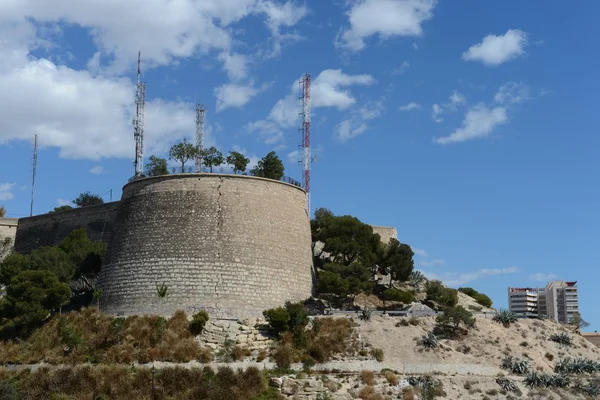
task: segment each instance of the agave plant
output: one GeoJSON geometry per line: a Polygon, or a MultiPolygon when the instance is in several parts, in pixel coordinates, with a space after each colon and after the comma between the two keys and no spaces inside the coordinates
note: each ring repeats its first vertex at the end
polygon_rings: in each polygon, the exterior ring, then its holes
{"type": "Polygon", "coordinates": [[[366,307],[361,311],[361,314],[359,318],[364,321],[370,321],[373,310],[373,309],[366,307]]]}
{"type": "Polygon", "coordinates": [[[496,313],[492,319],[496,322],[501,323],[505,326],[507,327],[511,324],[517,321],[517,316],[513,312],[503,309],[501,309],[496,313]]]}
{"type": "Polygon", "coordinates": [[[548,386],[562,388],[568,387],[571,381],[571,380],[568,376],[560,374],[556,374],[549,377],[549,382],[548,386]]]}
{"type": "Polygon", "coordinates": [[[496,381],[500,387],[504,390],[509,391],[516,391],[517,387],[514,382],[506,378],[497,378],[496,381]]]}
{"type": "Polygon", "coordinates": [[[574,385],[574,389],[578,392],[582,393],[592,398],[595,398],[600,395],[600,386],[598,382],[591,381],[586,383],[585,386],[582,382],[578,382],[574,385]]]}
{"type": "Polygon", "coordinates": [[[563,332],[564,333],[552,334],[549,338],[549,340],[553,341],[562,345],[565,345],[570,346],[573,344],[572,339],[568,334],[563,332]]]}
{"type": "Polygon", "coordinates": [[[591,374],[595,372],[600,371],[600,363],[595,362],[591,360],[583,358],[569,359],[571,358],[566,358],[561,360],[556,364],[554,369],[556,373],[573,374],[581,374],[586,373],[591,374]]]}
{"type": "Polygon", "coordinates": [[[529,362],[525,360],[521,360],[508,356],[503,359],[501,366],[502,368],[510,371],[515,374],[527,374],[530,370],[530,366],[529,362]]]}
{"type": "Polygon", "coordinates": [[[439,347],[439,343],[438,339],[434,333],[430,331],[425,335],[422,336],[420,343],[423,347],[430,349],[434,349],[438,347],[439,347]]]}

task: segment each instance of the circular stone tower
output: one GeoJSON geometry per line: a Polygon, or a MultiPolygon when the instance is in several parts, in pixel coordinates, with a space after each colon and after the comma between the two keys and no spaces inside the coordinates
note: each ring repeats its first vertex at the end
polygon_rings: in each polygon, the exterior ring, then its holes
{"type": "Polygon", "coordinates": [[[98,282],[103,291],[100,304],[103,311],[118,315],[152,314],[169,315],[180,309],[190,314],[204,309],[214,318],[238,318],[261,316],[263,310],[282,305],[287,300],[298,301],[312,296],[312,270],[311,235],[305,192],[296,186],[273,180],[247,176],[210,174],[182,174],[147,178],[134,181],[124,186],[121,203],[118,209],[112,236],[98,282]],[[167,287],[167,296],[159,296],[160,287],[167,287]]]}

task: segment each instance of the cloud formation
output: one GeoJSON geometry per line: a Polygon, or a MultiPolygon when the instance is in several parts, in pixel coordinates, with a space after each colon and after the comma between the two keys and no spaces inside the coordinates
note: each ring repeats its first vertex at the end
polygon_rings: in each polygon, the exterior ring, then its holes
{"type": "Polygon", "coordinates": [[[14,188],[16,184],[14,183],[0,183],[0,200],[10,200],[14,198],[12,191],[14,188]]]}
{"type": "Polygon", "coordinates": [[[462,59],[466,61],[479,61],[488,66],[497,66],[525,54],[525,48],[528,42],[528,38],[526,33],[517,29],[510,29],[505,34],[500,36],[492,35],[485,36],[481,42],[472,46],[462,54],[462,59]]]}
{"type": "Polygon", "coordinates": [[[457,129],[449,136],[437,138],[434,141],[439,144],[445,145],[446,144],[455,143],[488,136],[496,127],[507,122],[508,118],[505,108],[501,107],[489,108],[480,103],[468,110],[463,121],[463,126],[457,129]]]}
{"type": "MultiPolygon", "coordinates": [[[[330,69],[322,71],[313,81],[311,88],[312,99],[311,103],[313,109],[325,107],[337,109],[343,111],[354,105],[356,100],[348,88],[352,86],[371,86],[377,81],[371,76],[366,74],[354,75],[345,74],[341,69],[330,69]]],[[[290,87],[290,92],[282,99],[278,100],[271,110],[266,119],[250,122],[247,126],[248,130],[256,133],[269,145],[283,140],[283,131],[299,125],[300,99],[301,89],[299,83],[300,77],[295,81],[290,87]]]]}
{"type": "Polygon", "coordinates": [[[517,273],[520,272],[520,268],[514,266],[505,268],[483,269],[468,273],[458,273],[448,272],[443,274],[439,274],[423,271],[424,274],[430,279],[440,280],[449,286],[460,286],[468,283],[474,281],[492,276],[517,273]]]}
{"type": "Polygon", "coordinates": [[[88,171],[91,173],[95,175],[99,175],[103,173],[104,173],[104,169],[102,166],[98,165],[93,167],[88,171]]]}
{"type": "Polygon", "coordinates": [[[422,107],[418,104],[414,102],[411,102],[407,104],[399,107],[399,110],[405,112],[417,110],[422,109],[422,107]]]}
{"type": "Polygon", "coordinates": [[[349,26],[341,28],[335,41],[336,47],[354,52],[358,52],[366,47],[365,40],[372,36],[377,35],[383,40],[398,36],[419,36],[423,34],[422,24],[433,17],[433,12],[438,0],[360,0],[355,2],[347,13],[349,26]]]}
{"type": "Polygon", "coordinates": [[[367,121],[377,118],[383,113],[384,109],[383,99],[375,103],[370,103],[352,112],[351,117],[343,120],[336,128],[335,133],[335,138],[342,142],[345,142],[362,134],[368,130],[368,126],[367,121]]]}

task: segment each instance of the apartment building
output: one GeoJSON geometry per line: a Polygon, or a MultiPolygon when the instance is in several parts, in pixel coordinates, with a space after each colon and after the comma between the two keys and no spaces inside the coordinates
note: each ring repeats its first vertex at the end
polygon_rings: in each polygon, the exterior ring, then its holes
{"type": "Polygon", "coordinates": [[[543,288],[524,288],[508,287],[508,298],[509,310],[517,314],[531,316],[546,315],[561,323],[567,323],[573,318],[574,314],[579,312],[577,282],[557,281],[551,281],[543,288]]]}
{"type": "Polygon", "coordinates": [[[508,287],[508,297],[509,311],[517,314],[528,315],[538,315],[546,313],[545,305],[544,288],[518,287],[520,288],[512,287],[508,287]],[[544,300],[542,305],[541,302],[542,298],[544,300]]]}

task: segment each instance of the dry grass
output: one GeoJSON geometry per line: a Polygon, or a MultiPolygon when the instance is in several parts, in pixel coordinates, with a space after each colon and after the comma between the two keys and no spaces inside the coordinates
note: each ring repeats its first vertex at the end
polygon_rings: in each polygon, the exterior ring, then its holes
{"type": "Polygon", "coordinates": [[[367,400],[384,400],[384,397],[379,393],[376,390],[373,386],[365,386],[359,391],[358,395],[360,399],[367,400]]]}
{"type": "MultiPolygon", "coordinates": [[[[113,400],[144,400],[153,398],[152,381],[152,371],[146,368],[134,369],[126,367],[108,366],[97,367],[81,366],[73,368],[51,369],[45,368],[32,373],[28,370],[18,373],[14,372],[0,371],[0,379],[13,381],[19,393],[18,399],[23,400],[45,399],[53,392],[56,399],[80,399],[109,398],[113,400]]],[[[269,389],[264,375],[257,368],[250,368],[245,371],[235,372],[229,368],[221,368],[216,372],[206,367],[201,369],[169,368],[157,370],[154,375],[156,400],[167,399],[179,400],[188,399],[232,399],[247,400],[256,398],[265,399],[278,399],[277,395],[273,389],[269,389]]]]}
{"type": "Polygon", "coordinates": [[[358,339],[351,321],[345,318],[336,318],[329,317],[318,319],[318,327],[315,331],[310,339],[310,343],[306,352],[318,362],[324,362],[328,361],[335,355],[355,355],[358,351],[358,339]]]}
{"type": "Polygon", "coordinates": [[[386,371],[385,373],[385,377],[389,384],[393,386],[394,386],[398,385],[399,381],[399,379],[397,376],[397,375],[390,371],[386,371]]]}
{"type": "Polygon", "coordinates": [[[375,384],[375,377],[373,372],[368,370],[363,370],[360,375],[361,379],[361,381],[365,384],[370,386],[374,386],[375,384]]]}
{"type": "Polygon", "coordinates": [[[404,387],[402,391],[403,395],[403,400],[414,400],[415,398],[414,388],[407,386],[405,387],[404,387]]]}
{"type": "Polygon", "coordinates": [[[52,364],[67,363],[73,364],[85,362],[98,363],[129,363],[136,362],[145,363],[155,361],[187,362],[192,360],[211,361],[210,351],[201,347],[194,339],[188,328],[188,321],[184,312],[178,311],[169,320],[156,316],[136,316],[125,318],[117,318],[101,313],[95,308],[88,308],[81,311],[56,316],[35,332],[25,341],[18,344],[12,341],[0,342],[0,363],[10,363],[19,364],[45,362],[52,364]]]}

